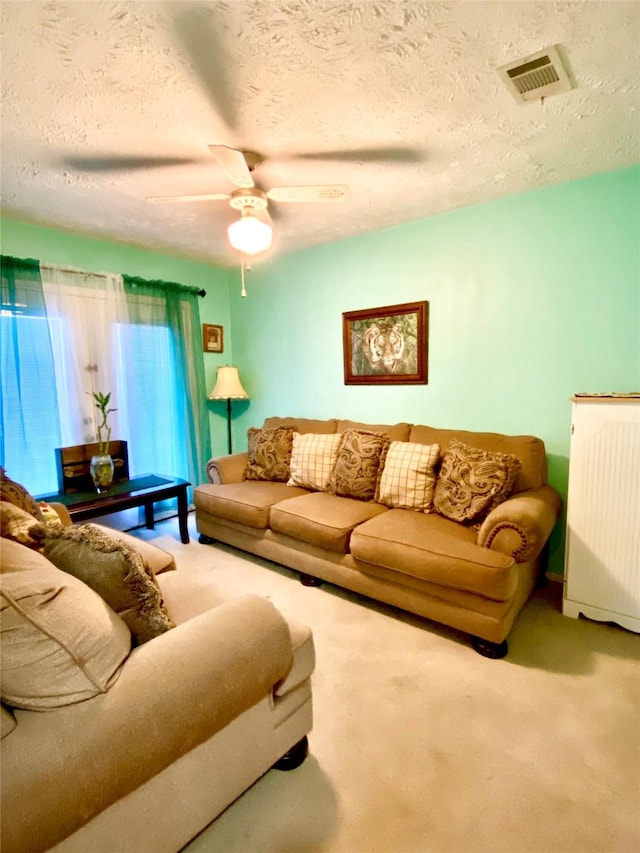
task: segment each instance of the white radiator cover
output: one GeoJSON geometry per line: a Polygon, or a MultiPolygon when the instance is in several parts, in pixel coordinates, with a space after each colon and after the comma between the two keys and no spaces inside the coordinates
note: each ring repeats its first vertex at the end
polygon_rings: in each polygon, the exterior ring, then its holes
{"type": "Polygon", "coordinates": [[[598,396],[573,397],[569,481],[563,614],[573,617],[583,616],[602,621],[611,621],[635,632],[640,632],[640,395],[598,396]]]}

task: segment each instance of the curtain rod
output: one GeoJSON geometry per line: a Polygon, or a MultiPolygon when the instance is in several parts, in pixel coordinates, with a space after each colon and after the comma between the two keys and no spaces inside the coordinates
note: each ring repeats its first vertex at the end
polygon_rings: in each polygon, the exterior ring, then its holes
{"type": "MultiPolygon", "coordinates": [[[[191,292],[195,292],[198,296],[202,297],[206,296],[206,290],[174,282],[159,280],[149,280],[139,277],[121,273],[123,280],[132,285],[151,285],[167,287],[185,290],[191,292]]],[[[104,273],[83,270],[78,268],[56,264],[48,264],[35,259],[30,259],[17,258],[5,255],[1,255],[0,257],[8,261],[20,263],[30,267],[34,267],[38,266],[42,263],[46,266],[55,266],[64,272],[78,273],[84,275],[104,275],[104,273]]]]}
{"type": "Polygon", "coordinates": [[[128,275],[123,273],[122,276],[124,281],[132,285],[156,286],[179,289],[194,292],[199,296],[202,297],[206,296],[206,290],[174,282],[161,280],[148,280],[140,277],[128,275]]]}

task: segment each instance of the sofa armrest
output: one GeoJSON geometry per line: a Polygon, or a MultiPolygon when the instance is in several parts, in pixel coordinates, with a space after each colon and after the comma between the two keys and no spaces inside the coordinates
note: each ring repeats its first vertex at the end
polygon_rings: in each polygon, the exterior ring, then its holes
{"type": "Polygon", "coordinates": [[[488,514],[479,531],[477,544],[512,556],[520,563],[535,559],[540,553],[550,535],[561,510],[562,504],[559,494],[550,486],[546,486],[522,492],[506,500],[488,514]]]}
{"type": "Polygon", "coordinates": [[[50,503],[49,506],[52,507],[59,517],[60,521],[64,526],[68,526],[72,524],[72,520],[68,510],[64,504],[60,503],[50,503]]]}
{"type": "Polygon", "coordinates": [[[120,676],[107,692],[93,699],[44,713],[29,711],[16,711],[17,727],[3,742],[2,764],[3,808],[13,819],[3,827],[3,850],[6,834],[7,849],[48,849],[118,799],[122,798],[230,723],[233,719],[273,693],[274,687],[287,675],[293,661],[288,622],[268,600],[252,594],[233,599],[186,622],[135,649],[123,665],[120,676]],[[78,803],[78,808],[61,808],[59,803],[78,803]]]}
{"type": "Polygon", "coordinates": [[[248,452],[242,452],[213,458],[207,464],[206,471],[210,482],[216,484],[222,484],[237,483],[243,480],[244,474],[248,461],[248,452]]]}

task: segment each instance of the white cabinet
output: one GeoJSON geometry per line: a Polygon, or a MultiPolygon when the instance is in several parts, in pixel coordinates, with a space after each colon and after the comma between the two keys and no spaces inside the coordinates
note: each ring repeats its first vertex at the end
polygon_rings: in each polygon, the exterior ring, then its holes
{"type": "Polygon", "coordinates": [[[611,621],[635,632],[640,632],[640,395],[578,395],[572,398],[572,413],[563,614],[573,617],[583,616],[602,621],[611,621]]]}

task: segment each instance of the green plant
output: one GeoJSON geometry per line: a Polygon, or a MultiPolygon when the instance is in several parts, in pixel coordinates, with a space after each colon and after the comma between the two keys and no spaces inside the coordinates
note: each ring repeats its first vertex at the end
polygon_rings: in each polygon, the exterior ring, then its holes
{"type": "Polygon", "coordinates": [[[111,391],[105,394],[101,392],[95,392],[91,394],[99,411],[102,419],[97,428],[100,455],[104,455],[108,454],[111,434],[111,428],[108,423],[108,417],[111,412],[118,411],[114,408],[108,408],[111,396],[111,391]]]}

